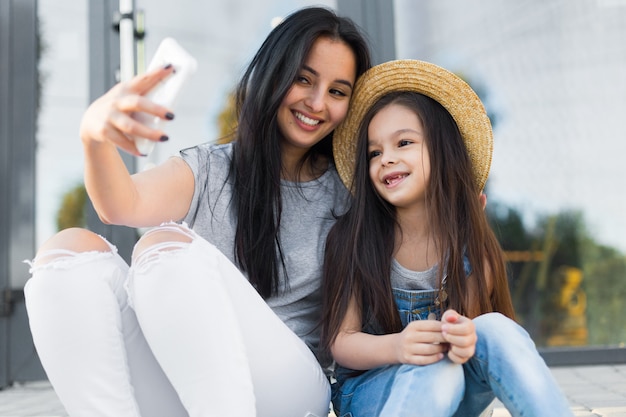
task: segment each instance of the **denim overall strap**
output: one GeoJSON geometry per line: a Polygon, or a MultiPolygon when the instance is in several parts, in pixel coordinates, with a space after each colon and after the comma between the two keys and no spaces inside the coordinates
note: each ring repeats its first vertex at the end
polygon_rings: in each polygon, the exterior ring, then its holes
{"type": "Polygon", "coordinates": [[[429,318],[434,318],[439,319],[441,315],[441,309],[436,303],[439,294],[439,290],[406,290],[393,288],[393,294],[403,327],[406,327],[411,321],[418,320],[425,320],[429,318]]]}

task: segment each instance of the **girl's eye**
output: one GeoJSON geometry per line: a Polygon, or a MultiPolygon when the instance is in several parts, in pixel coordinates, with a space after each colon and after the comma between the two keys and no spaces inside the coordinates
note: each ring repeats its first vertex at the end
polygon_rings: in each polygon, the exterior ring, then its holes
{"type": "Polygon", "coordinates": [[[374,150],[375,151],[370,151],[368,155],[370,160],[377,156],[378,156],[382,153],[380,151],[374,150]]]}
{"type": "Polygon", "coordinates": [[[399,148],[400,147],[406,146],[412,143],[411,142],[410,140],[400,140],[399,144],[399,148]]]}

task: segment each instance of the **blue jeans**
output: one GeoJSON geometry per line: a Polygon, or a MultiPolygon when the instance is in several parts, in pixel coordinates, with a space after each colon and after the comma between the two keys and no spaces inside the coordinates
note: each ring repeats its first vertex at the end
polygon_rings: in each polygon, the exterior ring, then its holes
{"type": "MultiPolygon", "coordinates": [[[[512,320],[498,313],[490,313],[474,318],[478,338],[475,355],[465,365],[457,365],[446,358],[434,364],[424,366],[402,365],[391,365],[370,370],[360,374],[344,368],[337,368],[337,382],[333,387],[333,403],[338,417],[385,417],[424,416],[441,417],[445,416],[466,417],[479,416],[497,396],[513,416],[572,416],[569,405],[526,331],[512,320]]],[[[393,290],[404,326],[411,320],[425,319],[430,312],[440,313],[432,305],[436,291],[407,291],[393,290]]]]}

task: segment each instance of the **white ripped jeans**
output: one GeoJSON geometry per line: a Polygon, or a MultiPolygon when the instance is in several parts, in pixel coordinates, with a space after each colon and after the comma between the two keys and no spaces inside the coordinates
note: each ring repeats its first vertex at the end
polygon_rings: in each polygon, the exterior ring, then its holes
{"type": "Polygon", "coordinates": [[[39,253],[25,289],[27,308],[34,342],[47,375],[70,416],[74,417],[109,416],[121,417],[234,416],[285,417],[328,416],[330,389],[326,377],[311,351],[272,311],[235,266],[216,248],[187,228],[171,224],[151,230],[142,239],[163,232],[180,234],[181,241],[165,241],[151,245],[141,252],[136,247],[134,265],[130,268],[117,253],[116,248],[107,242],[110,251],[79,252],[60,249],[39,253]]]}

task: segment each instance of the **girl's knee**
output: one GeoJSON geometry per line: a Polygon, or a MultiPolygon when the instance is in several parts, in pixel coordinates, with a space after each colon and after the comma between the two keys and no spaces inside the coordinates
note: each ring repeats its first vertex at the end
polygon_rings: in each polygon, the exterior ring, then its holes
{"type": "Polygon", "coordinates": [[[447,359],[443,359],[435,363],[423,366],[407,365],[400,365],[396,374],[396,380],[404,381],[409,380],[413,381],[423,387],[422,383],[428,380],[428,386],[433,387],[440,387],[444,386],[450,388],[450,392],[459,389],[463,392],[464,380],[464,372],[462,366],[454,363],[447,359]]]}
{"type": "Polygon", "coordinates": [[[530,347],[534,348],[534,344],[525,329],[513,320],[499,313],[488,313],[477,317],[473,320],[475,325],[477,335],[479,344],[486,344],[493,347],[517,345],[518,346],[528,345],[530,347]]]}
{"type": "Polygon", "coordinates": [[[409,391],[412,398],[417,401],[414,405],[417,407],[425,401],[429,401],[429,405],[432,415],[451,415],[459,405],[465,391],[465,378],[463,366],[452,362],[447,359],[444,359],[436,363],[424,366],[401,365],[392,389],[399,389],[401,393],[404,390],[406,378],[399,376],[403,373],[412,375],[409,378],[412,389],[409,391]]]}

